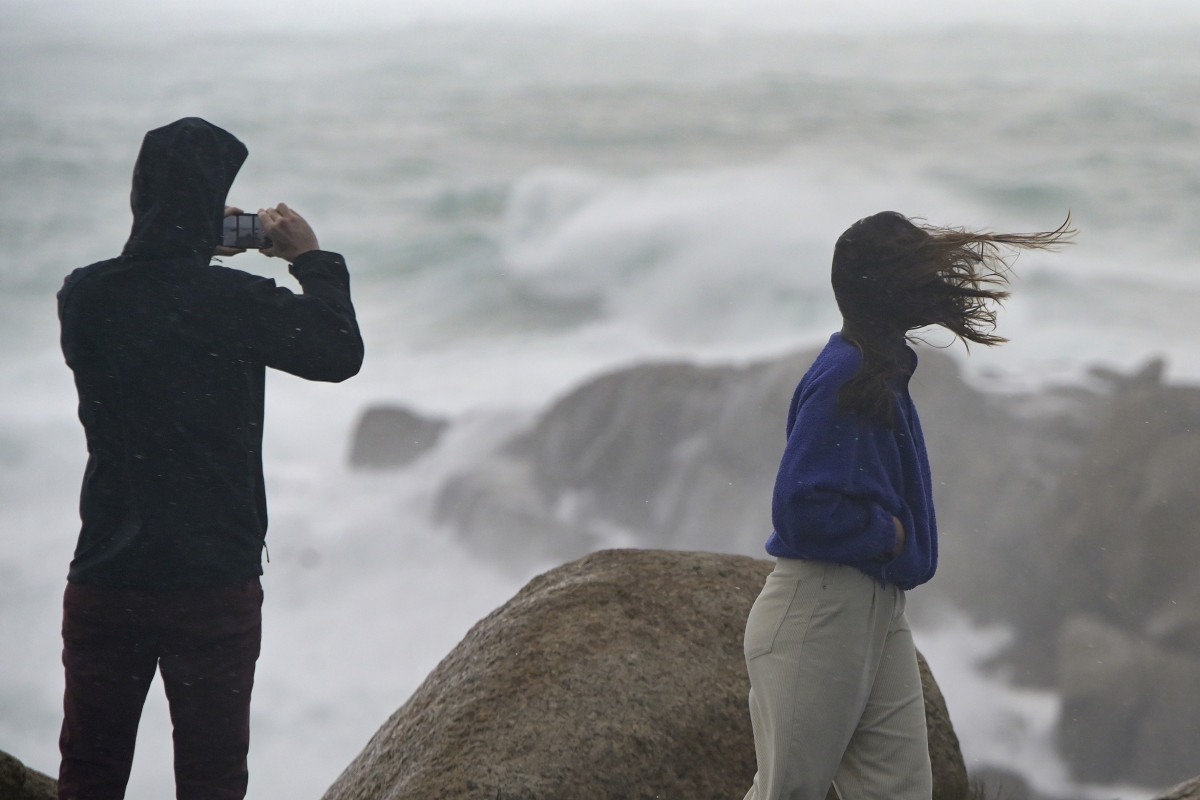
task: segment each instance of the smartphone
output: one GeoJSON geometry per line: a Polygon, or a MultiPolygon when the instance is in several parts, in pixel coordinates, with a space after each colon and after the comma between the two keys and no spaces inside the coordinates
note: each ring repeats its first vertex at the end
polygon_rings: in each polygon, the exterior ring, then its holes
{"type": "Polygon", "coordinates": [[[263,233],[260,220],[257,214],[238,214],[226,217],[223,221],[222,246],[243,249],[259,249],[271,247],[271,241],[263,233]]]}

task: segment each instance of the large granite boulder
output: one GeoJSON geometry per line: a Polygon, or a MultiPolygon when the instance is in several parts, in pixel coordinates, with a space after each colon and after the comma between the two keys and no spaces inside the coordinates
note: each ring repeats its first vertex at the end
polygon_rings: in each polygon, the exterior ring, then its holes
{"type": "MultiPolygon", "coordinates": [[[[742,652],[742,635],[746,617],[772,563],[745,557],[692,552],[620,550],[600,552],[536,577],[505,605],[477,624],[426,680],[409,701],[390,717],[325,795],[325,800],[476,798],[590,800],[597,798],[737,798],[745,794],[756,768],[747,704],[748,683],[742,652]]],[[[968,793],[965,765],[941,695],[923,664],[936,800],[958,800],[968,793]]]]}
{"type": "Polygon", "coordinates": [[[58,795],[56,780],[36,770],[29,768],[16,758],[0,750],[0,800],[56,800],[58,795]]]}

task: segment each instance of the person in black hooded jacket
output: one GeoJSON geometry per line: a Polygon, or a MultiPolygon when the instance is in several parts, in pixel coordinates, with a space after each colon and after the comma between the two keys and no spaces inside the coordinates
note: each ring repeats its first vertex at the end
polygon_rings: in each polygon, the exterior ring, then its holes
{"type": "Polygon", "coordinates": [[[88,451],[80,503],[81,528],[64,595],[63,656],[66,677],[59,790],[61,798],[123,798],[142,706],[155,671],[161,672],[173,720],[177,798],[243,798],[246,791],[250,693],[261,634],[261,559],[267,524],[262,458],[265,368],[271,367],[311,380],[340,382],[358,373],[364,350],[350,297],[348,271],[341,255],[320,250],[310,225],[284,204],[258,212],[273,247],[262,252],[287,259],[304,292],[299,295],[264,278],[210,263],[220,240],[227,193],[248,151],[233,135],[199,118],[185,118],[146,134],[133,174],[131,235],[120,256],[73,271],[57,294],[63,354],[74,375],[88,451]]]}

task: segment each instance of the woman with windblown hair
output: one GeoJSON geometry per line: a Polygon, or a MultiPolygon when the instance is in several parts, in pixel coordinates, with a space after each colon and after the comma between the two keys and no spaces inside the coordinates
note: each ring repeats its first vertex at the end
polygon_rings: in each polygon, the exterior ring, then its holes
{"type": "Polygon", "coordinates": [[[836,242],[832,270],[832,285],[844,322],[800,381],[788,412],[788,439],[771,500],[774,529],[765,547],[778,561],[748,616],[744,646],[751,685],[750,700],[758,770],[746,800],[823,800],[832,783],[843,800],[930,800],[932,781],[921,683],[912,636],[904,614],[906,591],[931,579],[937,565],[937,542],[929,466],[919,420],[907,387],[918,360],[906,340],[911,331],[939,324],[963,340],[992,346],[1005,340],[993,333],[996,303],[1006,297],[1006,250],[1054,248],[1074,235],[1067,222],[1054,231],[1030,234],[995,234],[919,226],[896,212],[882,212],[856,222],[836,242]]]}

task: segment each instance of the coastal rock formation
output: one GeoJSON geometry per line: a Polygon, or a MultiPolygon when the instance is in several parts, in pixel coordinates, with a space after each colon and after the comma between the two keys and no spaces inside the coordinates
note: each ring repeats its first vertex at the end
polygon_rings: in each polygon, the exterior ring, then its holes
{"type": "Polygon", "coordinates": [[[58,795],[56,780],[40,772],[27,767],[21,761],[5,752],[0,751],[0,800],[56,800],[58,795]]]}
{"type": "Polygon", "coordinates": [[[1102,374],[1105,390],[1092,395],[1083,406],[1087,427],[1069,461],[1058,471],[1050,492],[1037,503],[1036,529],[1016,533],[1024,558],[1016,565],[1028,584],[1027,602],[1009,611],[1033,649],[1045,653],[1053,664],[1061,623],[1078,614],[1090,614],[1132,632],[1165,639],[1200,656],[1200,599],[1192,567],[1200,558],[1200,493],[1196,493],[1194,476],[1200,471],[1200,388],[1164,384],[1162,362],[1154,361],[1132,376],[1102,374]]]}
{"type": "Polygon", "coordinates": [[[1154,800],[1200,800],[1200,776],[1179,784],[1161,795],[1157,796],[1154,800]]]}
{"type": "MultiPolygon", "coordinates": [[[[635,542],[638,546],[695,549],[758,555],[770,530],[769,497],[784,443],[787,411],[795,385],[815,354],[808,352],[743,366],[701,366],[679,363],[639,365],[597,377],[555,402],[526,430],[446,482],[436,501],[436,516],[475,547],[498,558],[524,559],[530,551],[566,558],[580,557],[606,541],[635,542]]],[[[956,361],[937,350],[924,350],[911,388],[920,407],[935,473],[935,499],[944,531],[940,583],[983,616],[999,614],[1013,602],[1008,567],[1023,568],[1027,555],[1014,543],[1029,536],[1054,490],[1058,476],[1079,457],[1095,400],[1094,393],[1064,393],[1017,399],[980,392],[962,380],[956,361]]]]}
{"type": "MultiPolygon", "coordinates": [[[[740,556],[674,551],[619,550],[599,552],[536,577],[506,604],[476,625],[378,732],[324,796],[325,800],[374,800],[383,797],[591,800],[598,797],[645,798],[729,798],[744,795],[756,769],[747,703],[748,684],[741,644],[745,619],[772,563],[740,556]]],[[[926,667],[923,672],[937,800],[965,799],[968,789],[962,756],[940,693],[926,667]]]]}
{"type": "MultiPolygon", "coordinates": [[[[1175,656],[1200,662],[1200,585],[1193,577],[1200,555],[1200,502],[1194,476],[1200,473],[1200,387],[1170,385],[1158,360],[1129,375],[1096,369],[1076,383],[1020,393],[982,390],[963,379],[956,361],[939,350],[923,349],[911,389],[921,412],[933,470],[941,549],[938,577],[912,597],[914,615],[943,601],[981,621],[1012,626],[1014,641],[995,663],[1020,684],[1069,689],[1061,671],[1077,669],[1061,654],[1070,620],[1085,615],[1175,656]]],[[[769,501],[791,393],[814,355],[811,351],[749,365],[643,364],[596,377],[551,405],[526,428],[444,482],[434,501],[434,514],[447,528],[499,563],[576,558],[605,545],[690,549],[758,555],[770,527],[769,501]]],[[[1179,779],[1173,764],[1140,748],[1125,748],[1097,760],[1113,731],[1064,719],[1060,738],[1068,765],[1080,781],[1119,780],[1162,786],[1179,779]]],[[[1137,725],[1146,730],[1182,730],[1188,705],[1142,701],[1137,725]]],[[[1147,659],[1133,663],[1126,682],[1153,687],[1171,679],[1166,661],[1147,659]]]]}
{"type": "Polygon", "coordinates": [[[426,417],[399,406],[376,406],[367,409],[361,414],[351,441],[349,462],[352,467],[378,469],[403,467],[434,447],[448,423],[441,419],[426,417]]]}
{"type": "Polygon", "coordinates": [[[1063,626],[1060,672],[1063,700],[1058,746],[1065,759],[1099,781],[1129,780],[1152,786],[1164,775],[1185,776],[1196,769],[1200,753],[1200,660],[1162,647],[1144,637],[1134,636],[1094,618],[1076,617],[1063,626]],[[1097,730],[1106,732],[1103,736],[1089,735],[1097,730]]]}
{"type": "Polygon", "coordinates": [[[770,523],[763,490],[769,491],[782,449],[787,406],[798,372],[805,368],[805,355],[746,367],[700,367],[688,364],[643,365],[601,376],[567,395],[545,412],[527,432],[514,438],[485,462],[476,465],[448,483],[437,501],[437,515],[477,548],[508,559],[531,548],[565,558],[581,557],[617,532],[629,532],[640,546],[759,553],[770,523]]]}
{"type": "MultiPolygon", "coordinates": [[[[1059,485],[1045,519],[1057,533],[1045,539],[1040,555],[1057,564],[1054,576],[1075,586],[1066,611],[1095,614],[1118,625],[1140,627],[1180,599],[1178,589],[1195,583],[1195,565],[1200,562],[1200,534],[1196,513],[1200,498],[1195,481],[1200,472],[1200,389],[1164,384],[1162,362],[1154,362],[1132,377],[1116,381],[1112,393],[1097,404],[1098,419],[1074,468],[1059,485]]],[[[1200,634],[1200,606],[1189,604],[1191,635],[1200,634]]]]}

